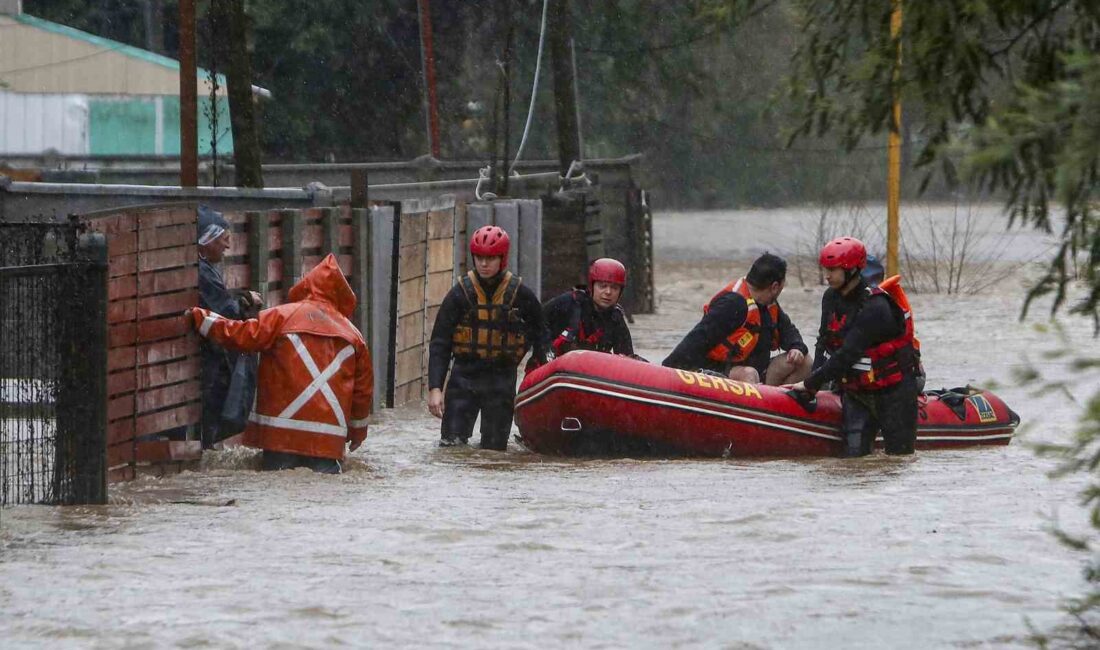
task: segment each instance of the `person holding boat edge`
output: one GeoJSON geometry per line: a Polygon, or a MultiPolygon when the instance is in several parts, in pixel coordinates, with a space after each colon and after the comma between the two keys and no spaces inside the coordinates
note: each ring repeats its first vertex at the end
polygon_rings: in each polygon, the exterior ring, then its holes
{"type": "Polygon", "coordinates": [[[804,381],[787,385],[788,389],[813,394],[829,381],[837,380],[842,404],[841,429],[846,457],[867,455],[871,451],[877,430],[881,430],[887,454],[912,454],[915,446],[917,415],[917,362],[913,344],[913,328],[908,314],[884,289],[869,285],[861,274],[867,263],[866,248],[857,238],[843,237],[829,242],[821,250],[819,260],[829,285],[822,298],[822,316],[816,350],[818,360],[812,373],[804,381]]]}
{"type": "Polygon", "coordinates": [[[447,293],[436,317],[429,346],[429,413],[442,420],[440,446],[465,445],[481,412],[481,448],[502,451],[506,449],[514,410],[517,367],[530,348],[536,364],[546,363],[545,343],[547,339],[540,301],[532,290],[505,268],[510,244],[509,234],[497,226],[485,226],[474,232],[469,240],[475,267],[447,293]],[[442,390],[446,379],[446,394],[442,390]]]}
{"type": "Polygon", "coordinates": [[[786,261],[775,255],[766,253],[755,260],[746,276],[730,283],[717,293],[704,308],[704,316],[663,362],[664,366],[687,370],[700,369],[750,383],[766,383],[770,385],[799,381],[809,375],[811,367],[808,350],[798,330],[776,302],[785,285],[786,261]],[[783,350],[784,354],[771,358],[772,350],[783,350]]]}

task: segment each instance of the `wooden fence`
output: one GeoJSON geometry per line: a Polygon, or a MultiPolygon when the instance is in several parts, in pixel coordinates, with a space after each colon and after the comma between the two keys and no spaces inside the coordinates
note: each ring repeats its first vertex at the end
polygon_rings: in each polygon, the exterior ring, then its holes
{"type": "MultiPolygon", "coordinates": [[[[233,239],[222,266],[229,288],[249,288],[263,294],[268,307],[283,303],[291,286],[330,251],[335,254],[359,300],[353,321],[368,340],[375,367],[375,407],[393,407],[421,400],[425,393],[430,335],[440,304],[469,261],[467,233],[490,222],[506,228],[514,240],[508,264],[538,293],[541,282],[541,204],[537,201],[502,201],[490,204],[457,205],[451,196],[427,200],[412,200],[376,205],[368,209],[324,208],[226,213],[233,239]]],[[[173,471],[202,456],[197,431],[201,415],[198,343],[181,316],[186,308],[197,304],[196,209],[191,204],[134,208],[83,215],[89,229],[106,235],[108,254],[107,322],[108,452],[109,478],[113,481],[132,479],[141,466],[156,472],[173,471]]]]}
{"type": "Polygon", "coordinates": [[[163,469],[200,456],[200,442],[186,439],[186,429],[198,421],[200,414],[198,374],[199,368],[197,340],[186,335],[185,321],[179,316],[186,307],[197,304],[197,269],[195,259],[195,212],[193,208],[170,208],[88,216],[89,227],[106,235],[108,255],[107,321],[108,325],[107,384],[107,456],[109,480],[133,479],[137,464],[152,463],[163,469]],[[174,429],[180,434],[172,436],[159,435],[174,429]]]}

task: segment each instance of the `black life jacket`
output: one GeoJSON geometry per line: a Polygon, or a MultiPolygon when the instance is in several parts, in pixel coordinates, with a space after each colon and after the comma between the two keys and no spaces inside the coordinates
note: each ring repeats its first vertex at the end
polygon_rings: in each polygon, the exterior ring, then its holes
{"type": "Polygon", "coordinates": [[[521,361],[528,348],[523,321],[513,303],[523,279],[506,271],[491,297],[486,294],[474,271],[470,271],[459,282],[468,303],[468,308],[456,327],[452,337],[453,353],[456,357],[474,357],[484,360],[504,361],[517,364],[521,361]]]}
{"type": "MultiPolygon", "coordinates": [[[[606,328],[597,326],[591,331],[586,330],[584,323],[585,307],[589,306],[594,313],[596,308],[585,288],[577,287],[572,292],[573,303],[568,324],[555,341],[554,346],[555,353],[559,355],[575,350],[591,350],[608,353],[612,352],[615,342],[612,333],[606,328]]],[[[618,303],[612,307],[608,316],[613,326],[625,320],[622,307],[618,303]]]]}

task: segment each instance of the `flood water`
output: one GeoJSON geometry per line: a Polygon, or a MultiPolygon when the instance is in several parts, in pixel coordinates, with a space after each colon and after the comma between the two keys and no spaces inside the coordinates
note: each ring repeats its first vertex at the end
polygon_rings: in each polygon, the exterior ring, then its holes
{"type": "MultiPolygon", "coordinates": [[[[0,522],[0,647],[624,647],[845,648],[1011,647],[1028,645],[1029,624],[1042,631],[1060,621],[1062,599],[1083,593],[1082,557],[1060,547],[1048,531],[1053,521],[1077,531],[1085,524],[1075,498],[1081,479],[1050,480],[1053,460],[1036,457],[1027,441],[1069,440],[1077,413],[1062,393],[1012,385],[1011,370],[1032,362],[1051,375],[1067,377],[1058,362],[1038,353],[1054,343],[1051,336],[1016,320],[1021,294],[1018,281],[1002,291],[973,297],[916,296],[913,300],[932,387],[1001,381],[996,391],[1023,417],[1029,432],[1006,447],[918,453],[908,458],[781,460],[558,459],[531,454],[512,442],[507,453],[435,447],[438,423],[418,408],[383,412],[342,476],[317,476],[305,470],[260,474],[252,450],[236,449],[208,455],[201,471],[113,486],[109,506],[69,508],[21,507],[4,509],[0,522]]],[[[698,316],[698,307],[713,291],[719,262],[698,257],[689,269],[658,242],[660,314],[638,317],[633,328],[641,354],[659,362],[698,316]]],[[[812,344],[820,288],[790,287],[781,300],[812,344]]],[[[1066,337],[1082,346],[1094,344],[1089,323],[1069,320],[1066,337]]],[[[1100,388],[1093,379],[1069,389],[1079,399],[1100,388]]],[[[669,234],[668,247],[691,246],[669,234]]]]}

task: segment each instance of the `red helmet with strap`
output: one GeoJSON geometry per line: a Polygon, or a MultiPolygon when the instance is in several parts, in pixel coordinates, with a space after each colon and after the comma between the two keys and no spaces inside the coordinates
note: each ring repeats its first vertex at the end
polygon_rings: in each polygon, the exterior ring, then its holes
{"type": "Polygon", "coordinates": [[[500,226],[490,225],[477,229],[470,238],[470,251],[474,256],[491,257],[498,256],[502,257],[502,269],[506,265],[510,244],[510,237],[500,226]]]}
{"type": "Polygon", "coordinates": [[[840,268],[846,270],[861,269],[866,265],[867,257],[866,248],[860,240],[850,237],[842,237],[833,240],[824,245],[820,252],[819,262],[822,267],[829,268],[840,268]]]}
{"type": "Polygon", "coordinates": [[[626,267],[620,262],[611,258],[602,258],[594,261],[590,266],[588,276],[588,282],[590,292],[596,282],[605,282],[624,287],[626,283],[626,267]]]}

